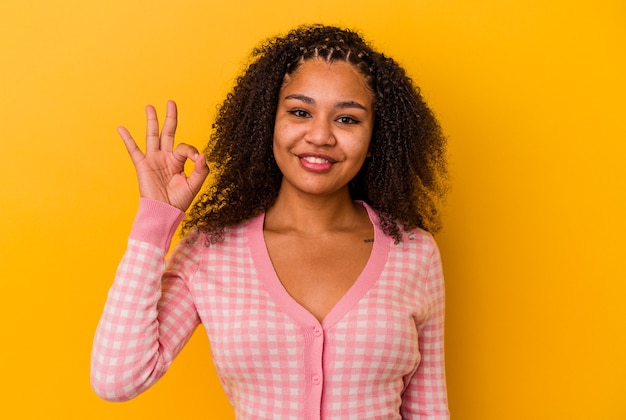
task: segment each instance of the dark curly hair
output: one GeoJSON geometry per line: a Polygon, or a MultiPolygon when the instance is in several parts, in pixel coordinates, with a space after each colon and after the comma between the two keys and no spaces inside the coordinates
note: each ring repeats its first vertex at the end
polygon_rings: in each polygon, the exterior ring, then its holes
{"type": "Polygon", "coordinates": [[[192,229],[208,234],[210,242],[218,241],[226,227],[240,223],[267,210],[275,202],[281,183],[282,175],[274,159],[272,146],[275,116],[280,92],[285,76],[292,73],[306,60],[320,58],[330,62],[338,60],[351,63],[363,74],[375,95],[374,125],[370,148],[371,154],[349,186],[352,199],[366,201],[379,215],[384,232],[398,242],[402,240],[402,229],[408,230],[418,227],[434,233],[442,227],[439,208],[447,188],[446,141],[436,119],[412,81],[394,60],[374,50],[355,31],[330,26],[312,25],[299,27],[285,35],[267,40],[252,51],[247,69],[237,78],[235,86],[219,108],[210,139],[205,152],[214,180],[200,195],[183,223],[183,234],[192,229]]]}

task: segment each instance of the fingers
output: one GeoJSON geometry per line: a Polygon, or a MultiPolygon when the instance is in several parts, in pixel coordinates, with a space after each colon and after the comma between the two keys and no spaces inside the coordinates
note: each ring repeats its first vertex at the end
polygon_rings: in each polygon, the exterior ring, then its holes
{"type": "Polygon", "coordinates": [[[188,180],[189,184],[193,191],[197,194],[209,173],[209,169],[207,165],[205,155],[203,154],[198,154],[194,160],[194,167],[192,173],[189,175],[188,180]]]}
{"type": "Polygon", "coordinates": [[[209,171],[204,154],[199,153],[195,147],[182,143],[177,146],[173,152],[173,157],[183,165],[187,159],[188,159],[194,162],[194,167],[192,172],[188,178],[189,186],[197,193],[201,187],[209,172],[209,171]]]}
{"type": "Polygon", "coordinates": [[[189,159],[195,162],[196,158],[199,153],[197,149],[193,146],[184,143],[180,143],[175,148],[172,153],[175,159],[181,163],[185,163],[187,159],[189,159]]]}
{"type": "Polygon", "coordinates": [[[174,143],[174,138],[176,130],[177,124],[177,108],[175,102],[171,100],[167,102],[166,111],[166,116],[164,124],[162,129],[161,136],[161,150],[166,151],[172,151],[174,143]]]}
{"type": "Polygon", "coordinates": [[[132,161],[135,165],[144,158],[144,154],[138,146],[130,134],[128,130],[124,127],[118,127],[117,130],[124,143],[130,157],[132,161]]]}
{"type": "Polygon", "coordinates": [[[164,124],[161,133],[159,130],[159,124],[156,109],[151,105],[146,106],[145,110],[146,114],[146,121],[147,125],[146,130],[146,151],[148,152],[161,150],[167,152],[172,151],[174,143],[174,138],[177,126],[177,108],[175,102],[171,100],[167,102],[166,109],[166,115],[164,124]]]}
{"type": "Polygon", "coordinates": [[[160,150],[160,146],[159,125],[156,110],[152,105],[148,105],[145,109],[146,119],[146,153],[160,150]]]}

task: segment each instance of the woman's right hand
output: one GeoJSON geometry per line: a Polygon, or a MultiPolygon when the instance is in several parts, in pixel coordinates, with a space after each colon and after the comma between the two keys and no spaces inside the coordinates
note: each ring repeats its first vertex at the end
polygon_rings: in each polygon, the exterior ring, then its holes
{"type": "Polygon", "coordinates": [[[168,100],[166,118],[160,133],[156,110],[153,106],[146,106],[147,127],[146,132],[146,153],[142,152],[126,128],[119,126],[118,131],[134,164],[137,175],[141,197],[161,201],[176,207],[184,212],[191,204],[201,187],[209,172],[204,155],[198,152],[196,148],[190,145],[182,143],[174,147],[174,140],[177,124],[177,107],[173,101],[168,100]],[[192,173],[187,177],[184,171],[184,164],[189,158],[194,164],[192,173]]]}

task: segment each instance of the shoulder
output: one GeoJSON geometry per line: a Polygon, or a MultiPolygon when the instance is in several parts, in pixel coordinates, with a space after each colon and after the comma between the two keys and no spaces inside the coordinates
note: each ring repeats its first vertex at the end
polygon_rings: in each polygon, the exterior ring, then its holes
{"type": "Polygon", "coordinates": [[[411,230],[402,230],[402,240],[399,245],[403,245],[417,247],[432,250],[437,248],[436,242],[432,234],[420,228],[416,228],[411,230]]]}
{"type": "Polygon", "coordinates": [[[422,229],[417,228],[409,231],[402,230],[401,233],[402,234],[401,241],[396,242],[392,239],[390,242],[390,258],[403,261],[407,264],[412,265],[412,263],[416,264],[420,266],[427,267],[431,264],[432,260],[439,258],[439,252],[437,244],[432,234],[422,229]]]}
{"type": "Polygon", "coordinates": [[[168,260],[168,269],[174,271],[185,273],[190,276],[197,272],[201,267],[214,264],[224,264],[233,261],[241,261],[248,248],[248,228],[249,222],[245,222],[239,225],[230,226],[217,233],[205,232],[198,229],[193,229],[187,232],[175,245],[168,260]]]}
{"type": "MultiPolygon", "coordinates": [[[[395,249],[408,251],[414,249],[420,249],[424,251],[432,251],[437,249],[436,242],[432,234],[425,230],[420,228],[408,230],[402,228],[400,223],[396,223],[400,230],[400,240],[396,242],[395,238],[390,237],[391,241],[390,246],[395,249]]],[[[382,220],[376,209],[366,202],[362,201],[358,201],[367,211],[371,221],[378,233],[385,235],[382,220]]]]}
{"type": "MultiPolygon", "coordinates": [[[[401,239],[397,244],[392,238],[392,246],[400,249],[423,248],[432,250],[437,248],[436,242],[432,234],[425,230],[418,228],[408,230],[400,228],[401,239]]],[[[375,228],[379,232],[383,233],[383,228],[380,217],[377,211],[366,202],[360,201],[359,203],[366,209],[375,228]]]]}
{"type": "Polygon", "coordinates": [[[208,232],[200,229],[194,229],[188,232],[181,240],[179,246],[183,249],[193,252],[219,252],[222,250],[234,247],[240,247],[246,244],[253,233],[263,228],[263,214],[253,217],[239,224],[225,227],[217,231],[208,232]]]}

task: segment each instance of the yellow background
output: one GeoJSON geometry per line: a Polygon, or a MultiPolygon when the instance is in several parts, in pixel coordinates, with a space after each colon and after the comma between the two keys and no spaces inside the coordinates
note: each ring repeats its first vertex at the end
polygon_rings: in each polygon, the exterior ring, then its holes
{"type": "Polygon", "coordinates": [[[137,194],[133,170],[114,128],[125,124],[140,139],[143,132],[143,105],[153,102],[162,113],[166,99],[176,99],[181,115],[179,139],[202,147],[208,137],[212,116],[251,48],[260,40],[301,23],[322,22],[354,27],[407,68],[440,118],[448,136],[454,185],[445,213],[446,230],[438,237],[444,261],[448,289],[447,360],[450,407],[455,419],[481,420],[542,419],[626,419],[626,198],[626,4],[622,0],[585,2],[533,0],[429,0],[340,2],[333,0],[310,2],[114,0],[100,1],[59,0],[55,1],[3,0],[0,6],[0,174],[1,185],[0,252],[2,275],[0,298],[0,418],[110,419],[233,418],[209,360],[209,343],[200,329],[163,380],[131,403],[113,404],[98,400],[89,387],[89,356],[93,334],[136,208],[137,194]]]}

